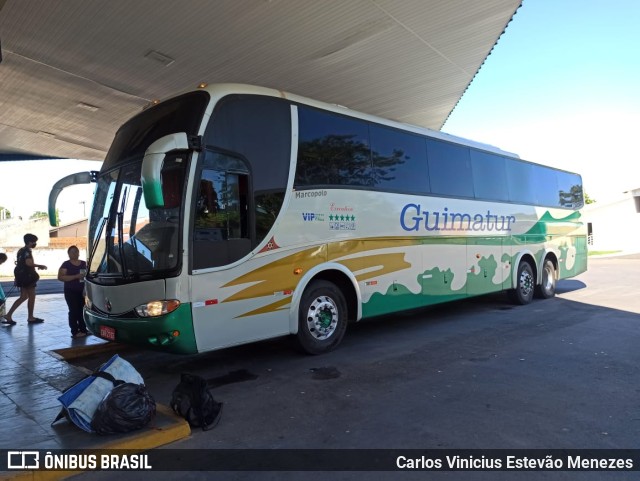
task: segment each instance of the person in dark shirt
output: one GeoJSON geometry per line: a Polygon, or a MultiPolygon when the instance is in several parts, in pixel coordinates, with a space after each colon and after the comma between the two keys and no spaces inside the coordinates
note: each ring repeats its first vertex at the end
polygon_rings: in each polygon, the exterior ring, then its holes
{"type": "Polygon", "coordinates": [[[64,282],[64,297],[69,309],[68,316],[70,330],[72,338],[84,337],[88,335],[87,329],[83,317],[84,295],[84,278],[86,274],[87,265],[85,261],[79,259],[79,249],[75,245],[68,248],[68,252],[69,260],[65,261],[59,269],[58,276],[58,280],[64,282]]]}
{"type": "Polygon", "coordinates": [[[13,312],[27,299],[28,316],[27,322],[31,324],[45,322],[40,318],[34,317],[34,312],[36,293],[36,284],[39,279],[36,269],[42,270],[48,268],[44,265],[36,264],[33,258],[32,249],[36,247],[38,238],[33,234],[25,234],[23,238],[25,246],[18,251],[15,272],[15,285],[20,288],[20,296],[13,304],[9,311],[4,317],[2,324],[15,325],[16,323],[12,318],[13,312]]]}
{"type": "MultiPolygon", "coordinates": [[[[0,317],[4,316],[5,309],[4,311],[4,305],[6,301],[6,297],[3,289],[1,285],[0,286],[0,317]]],[[[2,264],[7,261],[8,257],[5,253],[0,253],[0,264],[2,264]]]]}

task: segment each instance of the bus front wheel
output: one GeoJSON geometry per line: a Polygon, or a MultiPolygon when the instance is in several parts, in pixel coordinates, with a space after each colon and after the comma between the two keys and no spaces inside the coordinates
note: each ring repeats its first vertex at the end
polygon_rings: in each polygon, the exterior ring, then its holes
{"type": "Polygon", "coordinates": [[[518,267],[517,276],[517,283],[515,289],[509,290],[509,295],[512,301],[517,304],[524,305],[530,303],[533,298],[535,286],[535,279],[532,267],[527,261],[521,261],[518,267]]]}
{"type": "Polygon", "coordinates": [[[347,308],[344,296],[337,286],[330,282],[322,280],[312,281],[306,289],[302,297],[299,308],[299,321],[297,337],[298,344],[307,354],[321,354],[333,350],[341,341],[345,333],[347,324],[347,308]]]}

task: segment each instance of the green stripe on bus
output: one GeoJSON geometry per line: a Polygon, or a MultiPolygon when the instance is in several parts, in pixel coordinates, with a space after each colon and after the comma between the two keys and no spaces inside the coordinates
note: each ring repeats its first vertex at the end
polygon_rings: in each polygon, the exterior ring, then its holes
{"type": "Polygon", "coordinates": [[[119,342],[141,346],[147,348],[182,354],[190,354],[197,353],[190,303],[183,303],[176,310],[166,315],[150,318],[111,318],[99,315],[90,311],[85,311],[85,321],[90,330],[99,337],[101,325],[115,330],[115,342],[119,342]]]}

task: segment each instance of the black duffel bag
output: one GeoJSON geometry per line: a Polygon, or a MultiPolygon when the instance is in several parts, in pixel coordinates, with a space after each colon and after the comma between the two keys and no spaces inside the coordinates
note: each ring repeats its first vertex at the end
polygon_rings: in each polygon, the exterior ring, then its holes
{"type": "Polygon", "coordinates": [[[123,383],[114,387],[105,397],[99,405],[91,421],[91,428],[98,434],[108,434],[123,433],[143,428],[153,419],[156,413],[156,404],[144,384],[123,383]]]}

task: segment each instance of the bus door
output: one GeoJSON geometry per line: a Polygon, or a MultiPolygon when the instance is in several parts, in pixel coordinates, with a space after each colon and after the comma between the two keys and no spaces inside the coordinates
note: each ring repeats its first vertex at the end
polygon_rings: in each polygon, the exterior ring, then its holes
{"type": "Polygon", "coordinates": [[[255,221],[249,206],[252,181],[248,166],[240,156],[206,150],[202,165],[197,174],[194,187],[193,220],[190,245],[192,316],[199,352],[258,340],[289,333],[288,316],[282,314],[281,306],[274,306],[274,286],[268,279],[270,274],[267,267],[269,259],[264,257],[248,257],[252,250],[252,225],[255,221]]]}

